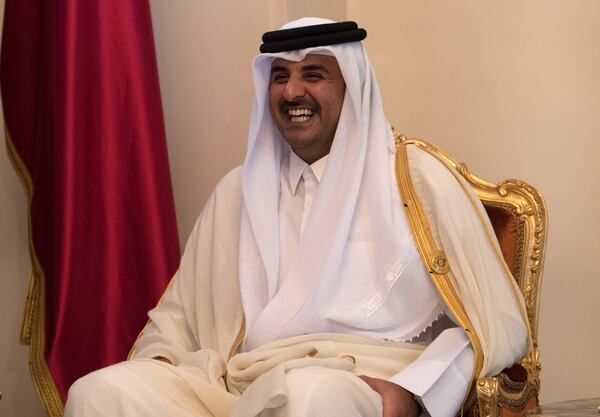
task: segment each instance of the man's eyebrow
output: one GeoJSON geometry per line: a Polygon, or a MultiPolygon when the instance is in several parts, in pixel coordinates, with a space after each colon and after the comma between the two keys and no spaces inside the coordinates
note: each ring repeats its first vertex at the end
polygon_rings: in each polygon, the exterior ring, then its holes
{"type": "Polygon", "coordinates": [[[330,72],[326,66],[318,64],[312,64],[304,66],[302,68],[303,71],[322,71],[326,73],[328,73],[330,72]]]}
{"type": "MultiPolygon", "coordinates": [[[[309,71],[321,71],[327,73],[331,73],[325,65],[317,64],[310,64],[302,67],[302,71],[306,72],[309,71]]],[[[274,65],[276,66],[272,66],[270,71],[271,75],[275,73],[286,72],[289,70],[285,67],[280,65],[274,65]]]]}
{"type": "Polygon", "coordinates": [[[287,72],[287,69],[285,67],[278,65],[276,65],[272,67],[270,73],[271,71],[271,74],[278,72],[287,72]]]}

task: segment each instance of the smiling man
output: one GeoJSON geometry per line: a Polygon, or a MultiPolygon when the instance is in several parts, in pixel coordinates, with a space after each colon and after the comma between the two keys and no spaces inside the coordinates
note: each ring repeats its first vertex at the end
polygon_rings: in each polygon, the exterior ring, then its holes
{"type": "Polygon", "coordinates": [[[523,304],[489,230],[481,206],[443,164],[426,151],[395,140],[384,115],[377,82],[360,41],[367,35],[353,22],[338,23],[306,17],[264,35],[260,53],[253,62],[255,95],[245,163],[222,179],[204,209],[188,241],[179,270],[134,347],[131,360],[94,372],[75,383],[69,393],[65,416],[168,416],[413,417],[421,413],[439,417],[455,416],[478,377],[497,373],[523,355],[528,337],[523,304]]]}

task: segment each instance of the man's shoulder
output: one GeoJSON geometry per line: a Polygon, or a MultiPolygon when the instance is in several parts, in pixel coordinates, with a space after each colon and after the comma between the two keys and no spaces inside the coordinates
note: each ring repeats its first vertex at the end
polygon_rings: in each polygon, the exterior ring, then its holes
{"type": "Polygon", "coordinates": [[[242,170],[240,166],[233,169],[223,176],[213,190],[205,204],[197,220],[192,234],[196,233],[202,224],[212,224],[216,222],[225,224],[234,223],[239,220],[242,200],[241,186],[242,170]]]}
{"type": "Polygon", "coordinates": [[[410,174],[409,178],[413,186],[423,192],[433,193],[440,198],[446,198],[452,196],[449,190],[454,189],[455,191],[462,190],[466,192],[473,191],[470,185],[464,180],[463,175],[460,171],[460,164],[455,160],[444,150],[440,147],[430,142],[420,139],[413,139],[403,138],[396,150],[398,153],[404,146],[405,156],[405,163],[410,174]],[[454,188],[457,184],[461,184],[458,189],[454,188]]]}
{"type": "Polygon", "coordinates": [[[215,191],[237,191],[241,192],[242,176],[242,165],[241,165],[234,168],[224,175],[215,187],[215,191]]]}
{"type": "MultiPolygon", "coordinates": [[[[453,170],[451,162],[453,161],[449,154],[440,147],[430,142],[420,139],[406,138],[404,136],[399,145],[406,148],[409,165],[412,170],[424,169],[425,171],[433,169],[433,170],[441,172],[449,172],[453,170]]],[[[398,147],[395,151],[398,152],[398,147]]]]}
{"type": "Polygon", "coordinates": [[[403,148],[405,148],[409,154],[428,154],[435,157],[436,155],[445,154],[445,151],[435,144],[426,140],[419,138],[408,137],[402,134],[392,127],[392,135],[394,140],[395,146],[392,147],[393,151],[393,156],[396,157],[398,152],[403,148]]]}
{"type": "Polygon", "coordinates": [[[205,206],[206,209],[212,206],[217,205],[221,207],[225,205],[237,206],[241,204],[242,184],[242,166],[238,166],[227,173],[221,178],[213,190],[205,206]]]}

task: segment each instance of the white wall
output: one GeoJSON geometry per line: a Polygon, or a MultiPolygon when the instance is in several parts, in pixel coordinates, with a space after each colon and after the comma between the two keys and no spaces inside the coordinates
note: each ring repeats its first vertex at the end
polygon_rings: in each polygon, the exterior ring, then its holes
{"type": "MultiPolygon", "coordinates": [[[[252,93],[250,61],[257,52],[261,33],[291,19],[306,15],[355,19],[368,30],[367,50],[378,75],[389,120],[403,133],[436,142],[483,177],[492,180],[515,177],[527,180],[546,195],[550,212],[550,234],[541,305],[542,402],[600,395],[600,362],[596,357],[600,336],[595,298],[600,289],[593,262],[599,251],[600,170],[594,161],[600,150],[597,138],[600,127],[600,4],[594,0],[533,0],[528,2],[477,0],[435,2],[431,0],[335,0],[331,2],[286,0],[173,1],[151,0],[180,238],[184,242],[206,198],[220,177],[243,160],[252,93]]],[[[25,196],[2,148],[0,158],[0,314],[7,319],[0,321],[0,390],[5,394],[0,403],[1,417],[37,417],[43,415],[31,385],[27,367],[27,349],[17,343],[29,269],[25,196]]]]}
{"type": "Polygon", "coordinates": [[[268,25],[268,4],[266,0],[249,2],[240,0],[222,1],[207,1],[185,0],[176,1],[152,0],[151,4],[170,159],[180,237],[183,245],[208,195],[220,177],[232,168],[243,161],[252,94],[252,81],[250,71],[250,62],[258,47],[256,41],[268,25]]]}

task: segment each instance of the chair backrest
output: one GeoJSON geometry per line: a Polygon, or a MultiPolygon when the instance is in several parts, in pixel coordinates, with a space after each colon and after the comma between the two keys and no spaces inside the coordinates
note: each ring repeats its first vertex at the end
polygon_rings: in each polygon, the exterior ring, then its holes
{"type": "Polygon", "coordinates": [[[539,413],[540,371],[538,340],[539,308],[541,281],[545,256],[547,232],[547,208],[543,196],[533,187],[523,181],[514,179],[503,180],[496,184],[484,180],[471,173],[464,163],[459,163],[441,150],[437,151],[455,168],[472,187],[484,206],[490,219],[506,262],[524,297],[534,345],[533,350],[526,353],[520,362],[526,372],[526,381],[521,384],[510,381],[523,381],[524,376],[520,376],[519,367],[514,366],[504,371],[498,378],[485,378],[478,382],[478,406],[472,408],[472,415],[482,417],[513,417],[539,413]],[[492,389],[494,380],[498,381],[497,388],[492,389]],[[513,394],[505,394],[513,390],[513,394]]]}
{"type": "Polygon", "coordinates": [[[515,179],[503,180],[496,184],[484,180],[471,173],[465,163],[458,163],[449,156],[444,154],[446,158],[472,187],[484,206],[490,219],[499,243],[504,258],[523,295],[526,304],[527,312],[535,347],[537,347],[537,342],[539,319],[539,302],[542,276],[546,245],[547,229],[547,208],[543,197],[535,188],[523,181],[515,179]]]}

